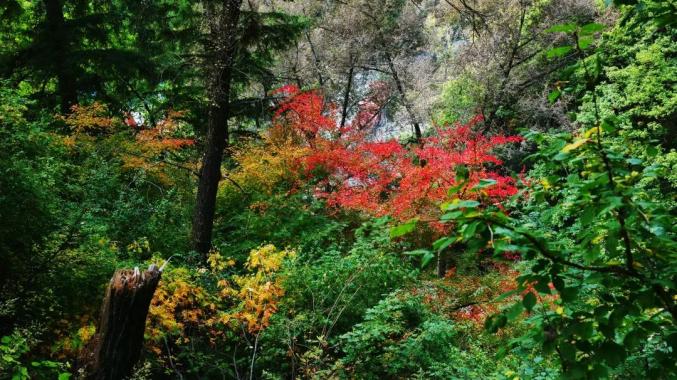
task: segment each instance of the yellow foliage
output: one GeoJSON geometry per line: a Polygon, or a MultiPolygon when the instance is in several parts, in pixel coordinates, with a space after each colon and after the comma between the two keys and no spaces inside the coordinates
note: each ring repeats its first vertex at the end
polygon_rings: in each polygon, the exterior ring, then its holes
{"type": "Polygon", "coordinates": [[[235,264],[235,260],[231,258],[224,259],[220,253],[216,250],[212,249],[209,254],[207,261],[210,267],[213,272],[220,272],[224,270],[229,267],[233,267],[235,264]]]}
{"type": "Polygon", "coordinates": [[[198,334],[209,340],[214,345],[225,333],[227,328],[241,333],[243,326],[248,333],[256,333],[269,326],[271,317],[277,312],[280,299],[284,296],[282,280],[278,274],[285,260],[296,256],[293,250],[278,250],[274,245],[266,245],[251,251],[245,266],[248,273],[230,277],[228,271],[236,264],[232,258],[223,257],[217,250],[211,251],[207,259],[208,268],[191,272],[186,268],[166,268],[151,304],[146,328],[147,342],[150,350],[161,356],[163,352],[164,339],[169,339],[183,345],[198,334]],[[215,283],[217,291],[211,291],[204,283],[215,283]]]}
{"type": "MultiPolygon", "coordinates": [[[[302,158],[306,156],[309,152],[308,148],[303,146],[290,137],[281,136],[271,133],[263,135],[263,143],[255,144],[250,144],[234,153],[234,158],[238,164],[237,168],[228,174],[229,178],[244,187],[254,187],[271,194],[275,187],[281,183],[293,184],[297,182],[299,170],[297,170],[302,158]]],[[[224,186],[234,186],[227,181],[223,181],[224,186]]]]}
{"type": "Polygon", "coordinates": [[[88,342],[94,335],[96,331],[96,326],[95,328],[94,324],[89,324],[78,329],[78,336],[80,340],[84,343],[88,342]]]}
{"type": "Polygon", "coordinates": [[[132,253],[139,255],[146,253],[150,253],[150,244],[147,238],[143,237],[138,240],[136,240],[129,244],[126,248],[127,252],[132,253]]]}
{"type": "Polygon", "coordinates": [[[251,251],[246,266],[252,273],[244,276],[234,276],[234,280],[239,289],[234,296],[240,301],[239,310],[232,316],[238,320],[245,323],[250,333],[255,333],[267,327],[273,314],[277,311],[277,306],[284,293],[281,280],[275,273],[281,268],[284,258],[295,258],[295,252],[290,250],[279,250],[273,245],[269,244],[251,251]]]}
{"type": "Polygon", "coordinates": [[[184,268],[179,268],[164,273],[150,306],[146,332],[150,341],[157,344],[168,334],[177,334],[184,337],[184,329],[190,325],[196,325],[209,318],[210,310],[206,306],[211,298],[204,288],[194,283],[188,270],[184,268]]]}
{"type": "Polygon", "coordinates": [[[90,314],[83,314],[73,327],[73,321],[62,320],[58,322],[60,326],[55,329],[56,337],[55,342],[52,347],[52,352],[55,358],[62,360],[76,357],[81,349],[89,342],[96,332],[96,328],[93,320],[90,314]]]}
{"type": "Polygon", "coordinates": [[[561,152],[567,153],[572,151],[578,148],[584,144],[590,141],[589,139],[585,138],[581,138],[576,140],[572,143],[567,145],[562,148],[561,152]]]}
{"type": "Polygon", "coordinates": [[[257,269],[267,274],[277,271],[281,267],[282,263],[285,258],[291,258],[295,257],[295,252],[290,250],[279,251],[274,245],[269,244],[251,251],[246,266],[249,270],[257,269]]]}

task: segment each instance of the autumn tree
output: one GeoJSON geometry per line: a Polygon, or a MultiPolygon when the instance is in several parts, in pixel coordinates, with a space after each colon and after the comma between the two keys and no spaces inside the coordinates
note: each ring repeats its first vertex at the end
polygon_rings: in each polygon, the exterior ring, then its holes
{"type": "Polygon", "coordinates": [[[326,199],[329,205],[377,216],[391,216],[400,221],[419,220],[436,228],[443,228],[435,223],[440,213],[440,205],[444,200],[452,202],[446,206],[453,208],[461,202],[478,200],[490,205],[500,205],[500,201],[515,194],[517,190],[513,179],[488,166],[501,165],[502,161],[491,151],[498,146],[522,141],[521,137],[485,136],[477,132],[477,128],[484,118],[478,115],[466,125],[439,126],[435,134],[421,139],[418,146],[408,147],[392,138],[375,138],[374,129],[378,122],[379,103],[386,101],[387,97],[378,98],[378,90],[370,98],[364,99],[355,118],[342,127],[334,121],[336,107],[326,106],[322,96],[316,91],[302,92],[294,86],[286,86],[278,90],[287,96],[277,109],[273,121],[273,128],[285,129],[292,134],[298,134],[310,149],[303,161],[304,169],[312,179],[315,196],[326,199]],[[483,190],[481,194],[469,190],[479,185],[483,190]],[[466,174],[459,175],[460,170],[466,174]]]}

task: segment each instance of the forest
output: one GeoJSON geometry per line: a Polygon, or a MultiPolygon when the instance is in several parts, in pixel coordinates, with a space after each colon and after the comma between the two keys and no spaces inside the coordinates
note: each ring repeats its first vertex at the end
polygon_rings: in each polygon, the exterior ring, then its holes
{"type": "Polygon", "coordinates": [[[269,379],[677,379],[677,0],[1,0],[0,5],[0,380],[51,379],[269,379]]]}

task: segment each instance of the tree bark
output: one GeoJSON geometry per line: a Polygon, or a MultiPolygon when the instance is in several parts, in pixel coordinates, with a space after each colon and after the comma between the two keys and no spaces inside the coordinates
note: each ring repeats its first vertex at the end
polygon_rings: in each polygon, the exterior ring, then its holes
{"type": "Polygon", "coordinates": [[[76,80],[71,67],[67,61],[70,44],[69,32],[66,26],[63,11],[63,5],[62,0],[44,0],[46,12],[46,24],[48,35],[50,45],[54,55],[54,73],[57,77],[58,85],[57,90],[60,100],[60,108],[62,113],[66,113],[70,112],[72,106],[77,103],[77,89],[76,80]]]}
{"type": "Polygon", "coordinates": [[[347,119],[348,110],[350,98],[350,94],[352,90],[352,85],[354,73],[355,64],[355,60],[353,55],[351,52],[349,59],[350,65],[348,75],[348,79],[344,94],[343,102],[342,107],[342,113],[340,126],[341,130],[345,126],[347,119]]]}
{"type": "MultiPolygon", "coordinates": [[[[237,37],[237,28],[242,0],[226,0],[219,12],[206,15],[211,18],[210,23],[211,45],[208,49],[214,56],[214,62],[210,63],[210,104],[208,112],[208,127],[202,161],[192,228],[192,243],[195,250],[203,254],[208,253],[211,248],[212,240],[212,233],[218,184],[221,179],[221,167],[224,151],[228,143],[229,96],[231,84],[233,62],[236,51],[237,37]]],[[[214,9],[207,4],[206,9],[214,9]]]]}
{"type": "Polygon", "coordinates": [[[437,262],[437,267],[436,269],[438,278],[444,278],[447,274],[450,269],[457,267],[457,263],[456,259],[455,252],[462,252],[464,248],[462,245],[453,245],[446,248],[438,253],[437,262]]]}
{"type": "Polygon", "coordinates": [[[437,276],[440,278],[444,278],[449,268],[449,258],[450,254],[447,250],[443,250],[443,251],[438,252],[437,262],[437,266],[436,270],[437,272],[437,276]]]}
{"type": "Polygon", "coordinates": [[[418,122],[413,112],[413,108],[406,98],[406,94],[404,90],[404,87],[400,79],[391,56],[386,50],[385,55],[386,59],[393,78],[394,80],[402,102],[407,112],[414,131],[416,141],[418,142],[422,137],[422,133],[418,122]]]}
{"type": "Polygon", "coordinates": [[[85,378],[89,380],[118,380],[130,375],[136,363],[140,357],[143,342],[146,319],[150,304],[161,276],[161,269],[152,264],[148,270],[142,273],[137,268],[133,270],[125,269],[117,270],[110,281],[103,304],[97,333],[93,338],[84,353],[83,361],[86,374],[85,378]]]}
{"type": "Polygon", "coordinates": [[[318,77],[319,85],[321,88],[324,87],[324,79],[322,75],[322,71],[319,57],[315,49],[315,47],[311,39],[310,35],[308,31],[307,32],[306,30],[305,35],[310,47],[318,77]]]}

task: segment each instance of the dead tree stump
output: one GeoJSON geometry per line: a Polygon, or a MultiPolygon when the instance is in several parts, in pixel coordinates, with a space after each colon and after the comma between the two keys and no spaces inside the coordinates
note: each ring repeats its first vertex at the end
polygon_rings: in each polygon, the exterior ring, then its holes
{"type": "Polygon", "coordinates": [[[150,303],[159,282],[162,270],[155,265],[151,265],[148,270],[141,273],[137,267],[133,270],[125,269],[117,270],[110,281],[103,304],[97,333],[93,338],[89,347],[85,352],[84,363],[85,378],[89,380],[120,380],[130,375],[135,364],[139,360],[143,343],[145,325],[150,303]]]}

